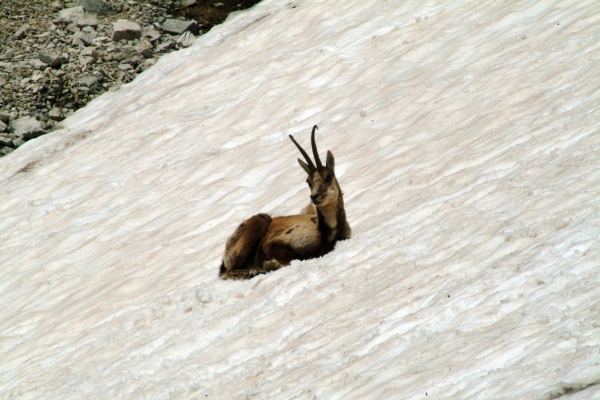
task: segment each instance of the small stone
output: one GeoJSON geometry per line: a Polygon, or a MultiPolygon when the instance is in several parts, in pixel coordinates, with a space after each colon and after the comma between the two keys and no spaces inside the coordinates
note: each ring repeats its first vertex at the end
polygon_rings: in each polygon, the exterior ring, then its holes
{"type": "Polygon", "coordinates": [[[31,26],[28,24],[24,24],[15,32],[14,37],[17,39],[22,39],[25,35],[28,30],[30,30],[31,26]]]}
{"type": "Polygon", "coordinates": [[[144,71],[154,65],[155,65],[156,61],[156,59],[154,58],[149,58],[151,59],[147,59],[141,67],[144,71]]]}
{"type": "Polygon", "coordinates": [[[199,33],[199,27],[197,21],[184,21],[176,19],[167,19],[163,24],[163,31],[174,34],[182,34],[187,31],[189,31],[196,35],[199,33]]]}
{"type": "Polygon", "coordinates": [[[51,67],[58,67],[63,63],[63,59],[61,54],[53,50],[44,49],[39,52],[38,56],[39,60],[51,67]]]}
{"type": "Polygon", "coordinates": [[[36,59],[32,59],[34,60],[29,60],[30,65],[35,69],[40,70],[44,70],[48,65],[40,60],[36,59]]]}
{"type": "Polygon", "coordinates": [[[123,63],[118,65],[118,68],[123,71],[128,71],[133,69],[133,68],[130,64],[126,63],[123,63]]]}
{"type": "Polygon", "coordinates": [[[105,1],[101,0],[79,0],[77,4],[78,6],[82,6],[85,10],[87,12],[103,16],[107,15],[111,15],[115,13],[114,8],[110,4],[105,1]]]}
{"type": "Polygon", "coordinates": [[[150,49],[153,49],[153,47],[151,43],[147,38],[143,37],[139,40],[138,44],[141,48],[142,47],[150,49]]]}
{"type": "Polygon", "coordinates": [[[196,0],[183,0],[181,4],[183,8],[184,7],[188,7],[192,6],[196,4],[196,0]]]}
{"type": "Polygon", "coordinates": [[[51,5],[51,7],[53,12],[57,12],[64,8],[64,4],[62,1],[58,0],[59,1],[54,1],[51,5]]]}
{"type": "Polygon", "coordinates": [[[6,129],[8,127],[6,123],[0,120],[0,132],[4,132],[6,129]]]}
{"type": "Polygon", "coordinates": [[[12,139],[6,136],[0,136],[0,147],[5,146],[12,146],[12,139]]]}
{"type": "Polygon", "coordinates": [[[11,115],[8,111],[0,111],[0,121],[5,122],[3,123],[8,123],[9,120],[11,115]]]}
{"type": "Polygon", "coordinates": [[[82,31],[74,33],[71,39],[72,44],[77,45],[81,45],[88,46],[92,44],[95,37],[95,33],[91,33],[81,32],[82,31]]]}
{"type": "Polygon", "coordinates": [[[135,49],[137,52],[139,54],[145,58],[146,59],[153,57],[154,53],[152,48],[145,47],[141,46],[136,46],[135,49]]]}
{"type": "Polygon", "coordinates": [[[4,147],[0,149],[0,155],[7,155],[14,151],[15,150],[10,147],[4,147]]]}
{"type": "Polygon", "coordinates": [[[96,61],[95,60],[93,57],[83,56],[79,58],[80,64],[83,66],[92,64],[96,61]]]}
{"type": "Polygon", "coordinates": [[[53,109],[49,111],[48,116],[51,119],[55,121],[60,121],[64,119],[61,108],[55,107],[53,109]]]}
{"type": "Polygon", "coordinates": [[[95,59],[96,61],[99,57],[99,54],[94,47],[87,47],[81,51],[80,55],[86,57],[91,57],[95,59]]]}
{"type": "Polygon", "coordinates": [[[78,7],[73,7],[64,9],[59,12],[59,20],[65,22],[72,22],[76,23],[78,20],[83,19],[85,14],[84,12],[84,8],[80,6],[76,6],[78,7]]]}
{"type": "Polygon", "coordinates": [[[145,31],[145,37],[152,43],[153,43],[160,39],[161,35],[159,31],[152,29],[145,31]]]}
{"type": "Polygon", "coordinates": [[[98,26],[98,20],[95,16],[89,15],[85,15],[83,18],[79,19],[76,23],[78,27],[89,27],[93,26],[94,27],[98,26]]]}
{"type": "Polygon", "coordinates": [[[224,3],[220,2],[216,3],[215,3],[212,5],[216,8],[221,10],[224,9],[225,6],[224,3]]]}
{"type": "Polygon", "coordinates": [[[34,117],[26,116],[11,121],[9,125],[13,133],[21,137],[25,140],[27,140],[38,137],[44,134],[42,127],[41,122],[37,120],[34,117]]]}
{"type": "Polygon", "coordinates": [[[158,53],[160,53],[168,50],[173,48],[175,44],[173,41],[168,41],[166,42],[161,44],[157,46],[156,51],[158,53]]]}
{"type": "Polygon", "coordinates": [[[141,29],[139,24],[126,20],[120,19],[113,23],[113,31],[112,40],[116,42],[120,40],[132,40],[137,39],[141,37],[141,29]]]}
{"type": "Polygon", "coordinates": [[[6,50],[1,56],[0,54],[0,60],[8,60],[12,59],[14,55],[14,51],[10,50],[6,50]]]}
{"type": "Polygon", "coordinates": [[[78,79],[79,84],[84,86],[87,87],[91,87],[99,82],[96,76],[85,76],[78,79]]]}
{"type": "Polygon", "coordinates": [[[188,47],[192,45],[195,41],[195,37],[191,32],[187,31],[180,36],[180,37],[177,41],[177,43],[184,47],[188,47]]]}
{"type": "Polygon", "coordinates": [[[18,148],[19,147],[25,143],[25,141],[19,138],[12,140],[13,146],[14,148],[18,148]]]}

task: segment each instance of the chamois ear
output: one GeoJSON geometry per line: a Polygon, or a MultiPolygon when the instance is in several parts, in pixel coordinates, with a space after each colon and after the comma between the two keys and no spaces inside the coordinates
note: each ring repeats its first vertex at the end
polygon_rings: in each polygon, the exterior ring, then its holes
{"type": "Polygon", "coordinates": [[[298,158],[298,162],[302,168],[303,168],[308,175],[312,174],[311,173],[310,167],[305,162],[298,158]]]}
{"type": "Polygon", "coordinates": [[[327,154],[326,163],[326,167],[332,172],[335,174],[334,170],[335,162],[333,154],[328,149],[327,154]]]}

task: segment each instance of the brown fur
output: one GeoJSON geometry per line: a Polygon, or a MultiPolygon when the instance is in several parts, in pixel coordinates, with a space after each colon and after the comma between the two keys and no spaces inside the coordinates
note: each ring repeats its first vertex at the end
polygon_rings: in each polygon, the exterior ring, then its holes
{"type": "MultiPolygon", "coordinates": [[[[317,160],[318,169],[309,160],[310,166],[299,160],[301,166],[308,174],[307,182],[310,188],[312,203],[304,210],[304,214],[272,218],[266,214],[258,214],[246,220],[238,227],[227,241],[224,255],[219,274],[222,279],[247,279],[289,265],[292,260],[302,260],[319,257],[333,250],[336,241],[350,238],[351,230],[347,221],[344,208],[343,195],[334,173],[334,157],[328,150],[326,167],[322,167],[317,160]]],[[[313,151],[315,151],[314,138],[314,127],[313,130],[313,151]]]]}

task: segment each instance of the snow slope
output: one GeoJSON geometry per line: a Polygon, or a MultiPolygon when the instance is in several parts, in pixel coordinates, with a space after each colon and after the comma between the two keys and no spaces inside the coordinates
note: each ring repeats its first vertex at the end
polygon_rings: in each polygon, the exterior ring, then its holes
{"type": "Polygon", "coordinates": [[[29,142],[0,162],[0,399],[316,399],[424,399],[429,398],[552,399],[568,392],[568,399],[600,398],[600,5],[597,1],[561,2],[544,1],[494,2],[322,0],[289,2],[269,0],[235,15],[185,50],[167,55],[134,82],[97,99],[64,122],[65,129],[29,142]],[[300,154],[286,136],[292,134],[307,147],[311,125],[319,124],[317,140],[322,154],[332,149],[353,235],[328,255],[243,282],[222,281],[216,276],[226,238],[242,220],[260,211],[278,215],[297,213],[309,200],[304,173],[295,160],[300,154]]]}

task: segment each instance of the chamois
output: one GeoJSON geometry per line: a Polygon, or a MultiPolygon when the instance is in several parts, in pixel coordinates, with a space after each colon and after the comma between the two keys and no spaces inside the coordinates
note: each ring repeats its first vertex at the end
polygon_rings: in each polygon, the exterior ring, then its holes
{"type": "Polygon", "coordinates": [[[302,260],[319,257],[331,251],[337,240],[350,239],[351,229],[346,219],[342,193],[334,171],[334,155],[328,150],[325,168],[321,163],[315,141],[315,130],[319,128],[315,125],[312,130],[311,139],[312,149],[316,167],[311,160],[308,154],[294,139],[292,135],[288,135],[306,160],[306,163],[298,157],[298,162],[308,175],[307,182],[311,191],[311,201],[303,214],[290,216],[272,217],[266,214],[257,214],[244,221],[234,232],[227,241],[219,275],[222,279],[249,279],[257,275],[273,271],[290,264],[293,259],[302,260]]]}

